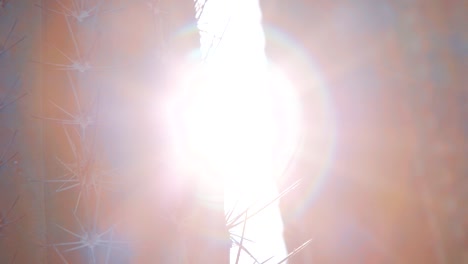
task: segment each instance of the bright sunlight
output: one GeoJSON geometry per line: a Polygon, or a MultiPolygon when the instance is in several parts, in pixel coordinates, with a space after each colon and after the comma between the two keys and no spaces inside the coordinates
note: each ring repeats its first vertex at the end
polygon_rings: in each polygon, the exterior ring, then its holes
{"type": "MultiPolygon", "coordinates": [[[[168,119],[172,124],[175,146],[180,154],[179,166],[187,167],[197,172],[198,182],[207,201],[213,203],[224,203],[226,213],[234,209],[234,216],[247,208],[253,211],[277,197],[276,181],[283,173],[289,160],[297,147],[300,136],[300,106],[292,86],[279,69],[267,63],[263,50],[264,38],[260,22],[260,13],[258,5],[255,1],[217,1],[213,0],[208,2],[199,26],[219,39],[217,45],[213,45],[202,34],[202,51],[205,47],[206,63],[179,74],[186,77],[179,80],[178,89],[169,97],[167,107],[168,119]],[[224,186],[224,190],[219,190],[219,186],[224,186]]],[[[283,259],[287,254],[282,236],[283,230],[281,216],[276,202],[260,213],[247,221],[245,236],[245,246],[260,262],[272,257],[270,264],[283,259]]],[[[252,260],[244,251],[239,263],[252,263],[252,260]]],[[[242,232],[242,226],[238,226],[230,232],[240,236],[242,232]]],[[[238,247],[232,247],[231,258],[235,260],[238,247]]]]}

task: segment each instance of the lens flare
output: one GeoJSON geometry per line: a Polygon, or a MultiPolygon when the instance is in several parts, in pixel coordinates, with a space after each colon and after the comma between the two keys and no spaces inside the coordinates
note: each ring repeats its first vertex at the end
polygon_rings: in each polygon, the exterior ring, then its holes
{"type": "Polygon", "coordinates": [[[281,164],[286,164],[285,158],[297,144],[300,127],[300,107],[291,85],[285,77],[272,67],[267,70],[251,72],[238,68],[216,65],[199,68],[188,74],[183,74],[187,78],[181,81],[178,92],[171,97],[170,119],[173,125],[173,139],[181,153],[187,154],[182,161],[187,167],[194,168],[197,172],[198,182],[208,190],[223,187],[239,190],[240,185],[244,191],[258,190],[257,194],[261,195],[261,189],[266,177],[279,174],[281,164]]]}

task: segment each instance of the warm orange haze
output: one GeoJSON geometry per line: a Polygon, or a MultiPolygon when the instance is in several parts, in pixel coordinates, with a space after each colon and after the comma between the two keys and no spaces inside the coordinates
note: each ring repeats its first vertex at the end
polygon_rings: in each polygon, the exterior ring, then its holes
{"type": "Polygon", "coordinates": [[[466,29],[468,8],[466,1],[308,0],[0,0],[0,263],[164,263],[235,263],[415,263],[434,264],[467,263],[468,227],[466,207],[468,180],[468,91],[465,71],[468,40],[466,29]]]}

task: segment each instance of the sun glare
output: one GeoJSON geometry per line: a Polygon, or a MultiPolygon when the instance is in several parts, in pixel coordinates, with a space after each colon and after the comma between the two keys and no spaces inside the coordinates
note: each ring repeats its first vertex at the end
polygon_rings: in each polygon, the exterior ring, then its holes
{"type": "MultiPolygon", "coordinates": [[[[209,1],[202,23],[219,27],[219,19],[226,21],[226,15],[231,15],[229,27],[224,27],[223,37],[215,51],[211,53],[205,64],[178,72],[179,79],[172,94],[168,96],[167,118],[177,159],[177,166],[186,168],[195,173],[198,191],[208,197],[216,197],[211,202],[223,204],[227,212],[237,203],[235,214],[248,207],[254,208],[274,199],[278,193],[276,187],[276,179],[282,175],[287,163],[298,144],[301,127],[300,107],[297,96],[291,84],[278,68],[268,64],[263,51],[263,35],[260,24],[258,7],[251,1],[227,1],[243,12],[241,17],[237,14],[223,14],[222,10],[229,10],[225,1],[209,1]]],[[[256,242],[246,247],[259,259],[274,256],[281,258],[287,254],[282,237],[282,222],[277,204],[273,204],[263,213],[250,220],[247,224],[246,237],[256,242]]],[[[251,263],[250,257],[242,257],[240,263],[251,263]]],[[[240,235],[238,228],[230,231],[240,235]]],[[[202,49],[204,44],[202,35],[202,49]]],[[[237,252],[236,248],[231,254],[237,252]]]]}
{"type": "MultiPolygon", "coordinates": [[[[259,68],[254,71],[247,71],[240,65],[215,63],[196,68],[188,73],[184,73],[176,93],[171,96],[168,111],[173,126],[172,130],[179,153],[185,153],[179,156],[178,164],[195,172],[198,189],[205,195],[219,200],[210,202],[224,203],[226,208],[231,208],[235,202],[241,208],[254,207],[274,199],[277,194],[275,180],[281,175],[298,143],[300,132],[300,107],[292,86],[284,75],[277,69],[270,67],[259,68]],[[215,195],[222,192],[222,197],[215,195]]],[[[272,233],[264,228],[275,228],[281,236],[282,228],[278,213],[275,220],[271,215],[259,216],[259,219],[250,221],[248,225],[253,229],[253,225],[261,226],[264,233],[255,235],[257,241],[266,238],[265,256],[285,250],[276,248],[269,241],[272,233]]]]}
{"type": "Polygon", "coordinates": [[[232,188],[255,189],[259,194],[265,177],[275,173],[273,167],[278,167],[278,159],[285,156],[285,152],[291,151],[291,146],[287,146],[286,137],[297,137],[299,122],[297,101],[287,89],[291,88],[286,79],[276,72],[274,74],[266,69],[259,69],[254,72],[242,72],[240,65],[217,65],[204,67],[204,73],[188,74],[189,78],[195,78],[183,82],[182,93],[177,96],[181,120],[181,130],[184,134],[184,140],[192,162],[196,162],[200,169],[223,178],[232,188]]]}

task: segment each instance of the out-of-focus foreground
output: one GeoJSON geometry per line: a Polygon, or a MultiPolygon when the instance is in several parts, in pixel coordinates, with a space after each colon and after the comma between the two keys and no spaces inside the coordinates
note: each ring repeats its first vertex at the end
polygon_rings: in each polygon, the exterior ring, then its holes
{"type": "MultiPolygon", "coordinates": [[[[176,166],[167,161],[181,154],[170,148],[169,132],[161,128],[163,104],[188,68],[201,61],[200,36],[196,19],[203,1],[179,0],[42,0],[0,0],[0,263],[227,263],[229,246],[222,208],[205,207],[197,202],[197,182],[190,176],[192,168],[176,166]]],[[[352,1],[260,0],[265,34],[267,56],[286,73],[300,94],[305,126],[302,144],[288,177],[278,185],[283,189],[301,177],[302,185],[281,200],[286,244],[290,252],[309,238],[313,241],[289,263],[468,263],[468,212],[465,205],[468,197],[468,78],[465,72],[468,52],[467,1],[374,1],[366,0],[352,1]]]]}
{"type": "Polygon", "coordinates": [[[466,28],[468,6],[466,1],[276,1],[262,0],[261,4],[266,40],[266,52],[269,57],[284,68],[303,92],[302,98],[306,116],[307,130],[303,153],[290,180],[301,177],[308,179],[301,189],[286,197],[282,203],[286,242],[290,250],[309,237],[314,241],[291,263],[464,263],[468,261],[468,212],[465,205],[468,198],[468,94],[466,69],[468,40],[466,28]],[[318,127],[316,119],[314,98],[306,95],[312,89],[324,89],[328,95],[335,125],[335,134],[333,152],[328,161],[324,156],[326,137],[314,137],[318,127]],[[318,88],[314,78],[319,75],[324,88],[318,88]]]}

